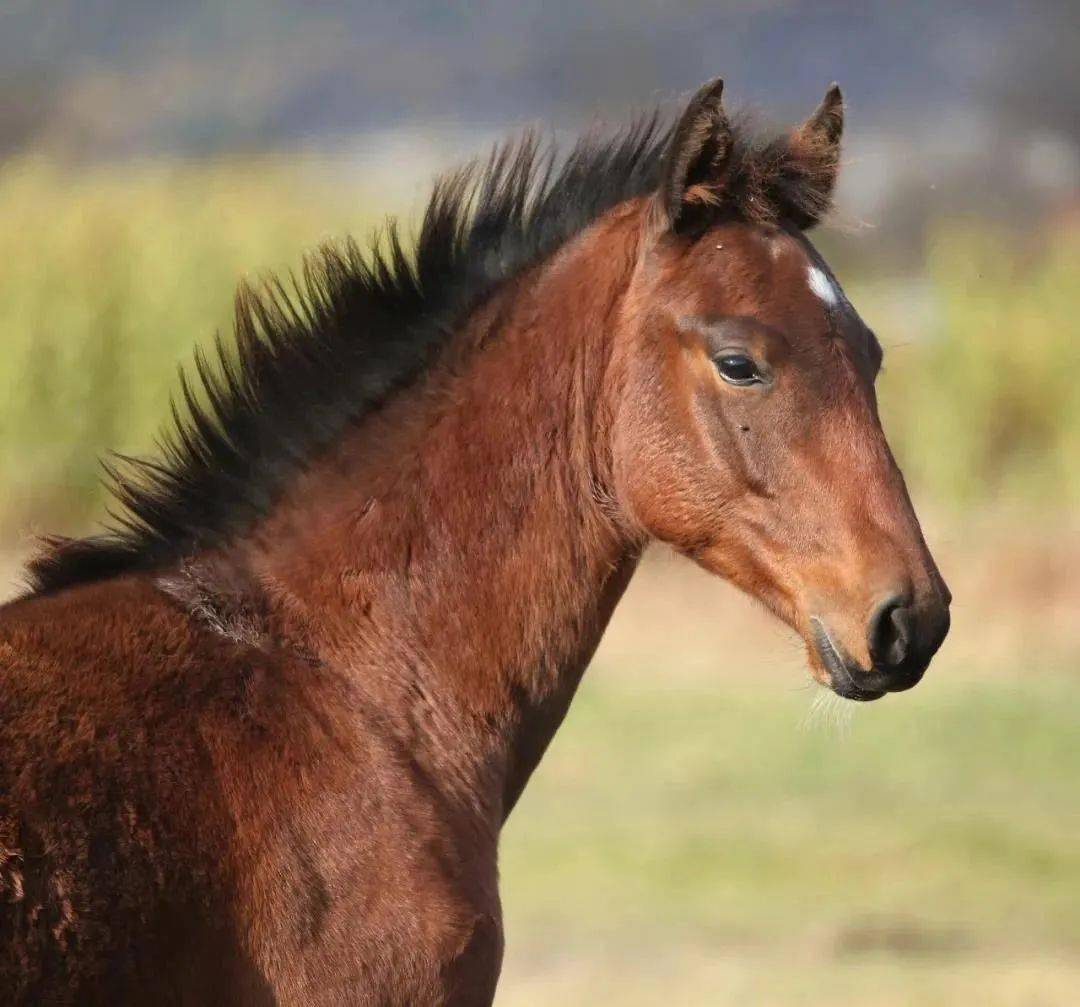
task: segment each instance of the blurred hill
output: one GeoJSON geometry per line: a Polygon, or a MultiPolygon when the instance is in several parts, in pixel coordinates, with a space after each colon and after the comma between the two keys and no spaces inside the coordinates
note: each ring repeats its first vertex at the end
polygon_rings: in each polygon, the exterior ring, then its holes
{"type": "MultiPolygon", "coordinates": [[[[1074,58],[1080,47],[1080,18],[1070,0],[938,4],[926,2],[849,5],[792,0],[704,3],[699,0],[597,0],[587,3],[487,0],[451,5],[425,0],[355,4],[260,2],[182,4],[153,0],[60,0],[46,5],[16,0],[0,9],[0,156],[33,150],[67,158],[113,161],[147,154],[193,156],[268,149],[377,147],[387,129],[424,139],[438,133],[491,134],[536,118],[569,129],[598,115],[621,116],[629,106],[674,99],[709,75],[724,74],[734,103],[749,99],[788,119],[804,115],[829,79],[840,79],[850,98],[852,125],[844,205],[854,221],[889,222],[891,241],[910,251],[941,206],[1011,220],[1050,213],[1073,200],[1080,176],[1080,80],[1074,58]]],[[[397,175],[428,177],[430,161],[404,154],[395,167],[397,175]]]]}
{"type": "Polygon", "coordinates": [[[450,5],[424,0],[358,4],[258,2],[176,4],[165,0],[61,0],[45,5],[17,0],[0,13],[0,58],[4,67],[6,120],[0,138],[7,151],[49,140],[75,149],[111,154],[126,151],[218,152],[248,145],[287,145],[431,118],[467,124],[512,122],[533,115],[563,124],[655,95],[666,98],[715,73],[766,103],[789,112],[841,70],[864,115],[938,120],[944,107],[966,108],[1015,125],[1080,138],[1080,85],[1072,68],[1080,33],[1075,5],[1064,0],[1037,0],[1031,3],[871,3],[852,13],[848,4],[799,2],[702,3],[697,0],[529,4],[499,0],[450,5]]]}

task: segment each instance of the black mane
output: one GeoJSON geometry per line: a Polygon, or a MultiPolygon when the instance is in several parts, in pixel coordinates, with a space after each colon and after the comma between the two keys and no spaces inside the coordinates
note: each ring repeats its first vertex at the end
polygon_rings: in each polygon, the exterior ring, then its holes
{"type": "Polygon", "coordinates": [[[437,181],[413,249],[408,249],[395,222],[389,222],[380,243],[365,256],[354,242],[324,247],[308,259],[292,291],[274,281],[259,293],[242,284],[236,297],[236,347],[229,352],[218,342],[216,367],[197,353],[194,372],[203,400],[182,373],[183,414],[176,407],[156,460],[124,458],[105,466],[113,495],[121,506],[105,533],[82,539],[51,538],[29,568],[30,590],[39,594],[140,569],[160,567],[224,542],[265,513],[289,476],[354,422],[421,374],[457,325],[502,283],[549,254],[615,204],[655,189],[665,134],[651,115],[608,140],[585,136],[561,162],[531,134],[499,146],[491,155],[437,181]]]}
{"type": "MultiPolygon", "coordinates": [[[[30,591],[40,594],[133,571],[159,568],[226,542],[268,511],[288,478],[353,423],[417,379],[455,329],[496,287],[550,254],[612,206],[657,188],[669,132],[653,113],[607,139],[587,134],[561,160],[531,133],[497,147],[491,157],[443,177],[436,184],[413,249],[406,247],[393,220],[366,257],[354,242],[324,247],[309,258],[291,290],[274,280],[259,293],[242,284],[236,298],[235,347],[227,350],[218,341],[214,365],[199,353],[194,359],[198,394],[188,378],[181,374],[182,413],[173,403],[173,423],[162,437],[158,460],[125,458],[104,466],[119,510],[104,533],[83,539],[50,538],[28,569],[30,591]]],[[[763,191],[758,178],[776,159],[776,139],[763,144],[739,134],[731,194],[763,191]]]]}

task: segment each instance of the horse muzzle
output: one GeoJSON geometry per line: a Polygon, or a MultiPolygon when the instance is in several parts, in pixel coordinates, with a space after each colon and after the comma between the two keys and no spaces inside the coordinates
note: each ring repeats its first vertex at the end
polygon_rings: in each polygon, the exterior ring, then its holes
{"type": "Polygon", "coordinates": [[[831,633],[825,620],[817,615],[810,618],[811,636],[814,653],[827,673],[830,687],[843,698],[864,702],[879,699],[886,693],[905,691],[918,683],[947,635],[950,624],[950,616],[947,602],[919,608],[911,604],[901,595],[888,597],[876,607],[867,626],[867,650],[873,663],[867,669],[849,656],[831,633]]]}

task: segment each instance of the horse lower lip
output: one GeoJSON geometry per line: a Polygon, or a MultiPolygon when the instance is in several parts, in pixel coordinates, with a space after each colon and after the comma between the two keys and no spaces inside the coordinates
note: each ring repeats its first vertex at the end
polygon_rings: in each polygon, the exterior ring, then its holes
{"type": "Polygon", "coordinates": [[[831,662],[827,662],[834,691],[842,697],[864,702],[877,699],[888,693],[902,692],[911,689],[921,680],[923,671],[919,669],[902,675],[894,675],[876,670],[854,672],[845,664],[840,664],[838,668],[831,662]]]}
{"type": "Polygon", "coordinates": [[[838,687],[836,683],[833,683],[832,688],[835,693],[845,699],[858,702],[870,702],[875,701],[883,697],[886,693],[882,691],[870,690],[866,690],[856,687],[838,687]]]}
{"type": "Polygon", "coordinates": [[[871,689],[857,685],[852,672],[832,641],[822,621],[816,617],[811,620],[814,625],[817,651],[829,674],[831,688],[839,697],[860,702],[870,702],[881,698],[888,689],[871,689]]]}

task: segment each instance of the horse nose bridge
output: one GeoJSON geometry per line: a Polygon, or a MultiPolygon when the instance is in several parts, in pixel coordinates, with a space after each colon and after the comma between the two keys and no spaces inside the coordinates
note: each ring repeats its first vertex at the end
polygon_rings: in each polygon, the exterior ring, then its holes
{"type": "Polygon", "coordinates": [[[900,470],[870,403],[854,393],[826,415],[807,446],[800,472],[802,496],[823,536],[824,564],[811,574],[813,594],[828,590],[862,626],[871,608],[893,592],[909,596],[923,593],[935,569],[900,470]]]}
{"type": "Polygon", "coordinates": [[[856,527],[855,537],[859,554],[862,577],[874,590],[892,590],[908,595],[915,593],[927,579],[929,569],[932,565],[918,520],[905,493],[887,496],[875,494],[872,490],[868,490],[854,519],[856,527]]]}
{"type": "Polygon", "coordinates": [[[875,451],[852,467],[851,475],[841,483],[834,512],[840,518],[834,536],[834,557],[845,568],[842,577],[850,583],[850,592],[874,603],[889,592],[911,595],[922,592],[935,575],[936,568],[927,548],[920,524],[898,467],[885,445],[885,451],[875,451]]]}
{"type": "Polygon", "coordinates": [[[903,476],[881,427],[875,418],[873,422],[861,425],[861,439],[854,449],[858,462],[855,467],[856,477],[851,482],[855,506],[865,517],[867,525],[874,531],[894,540],[899,544],[914,538],[922,542],[918,522],[903,476]]]}
{"type": "Polygon", "coordinates": [[[835,492],[865,500],[868,495],[890,497],[903,488],[903,481],[884,433],[871,404],[854,390],[834,408],[828,411],[814,430],[811,450],[817,457],[817,462],[827,472],[835,492]]]}

